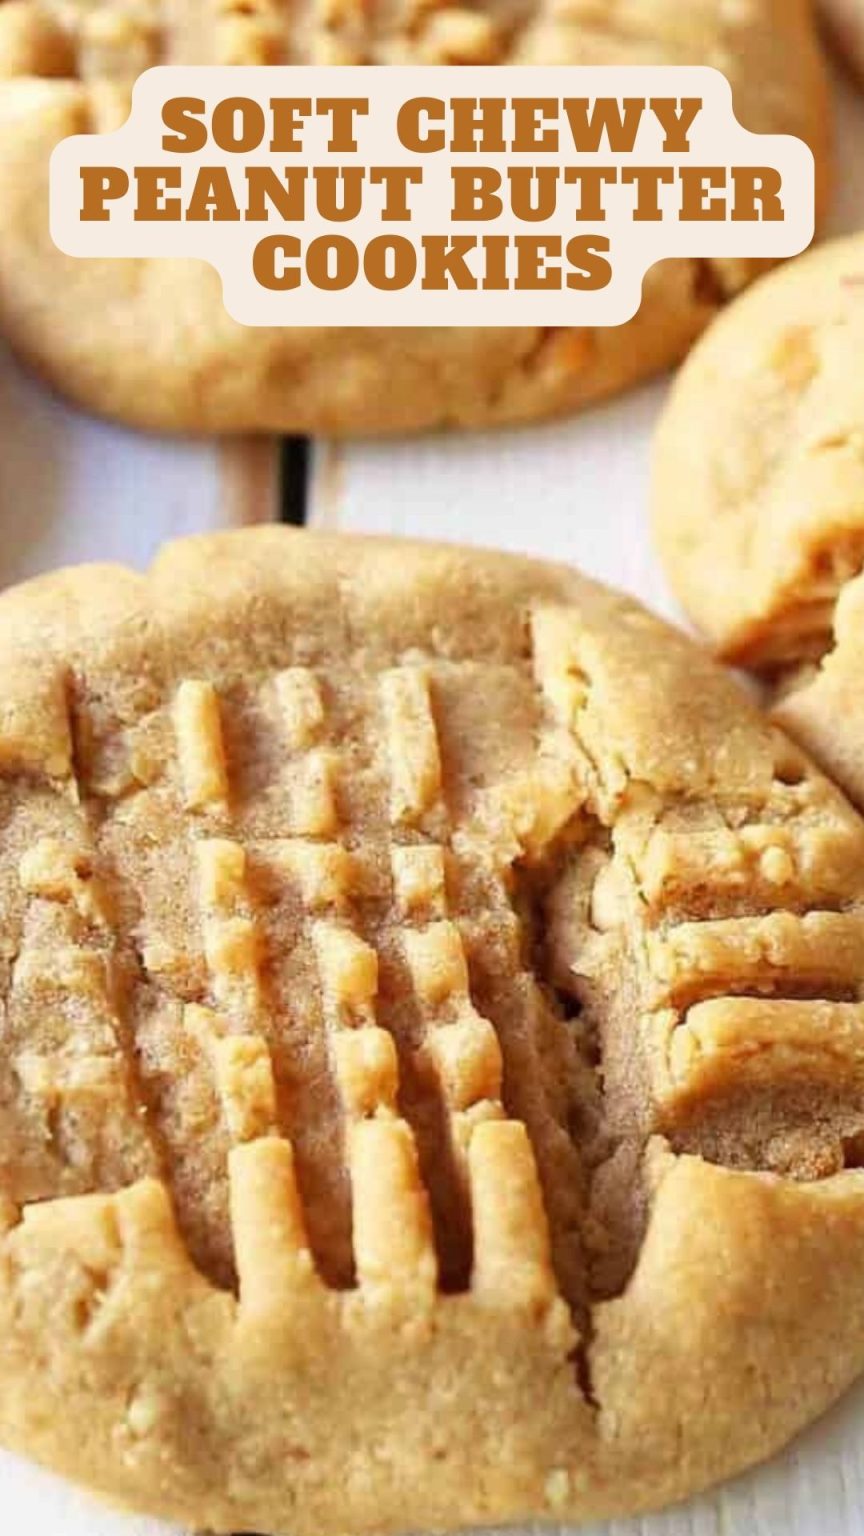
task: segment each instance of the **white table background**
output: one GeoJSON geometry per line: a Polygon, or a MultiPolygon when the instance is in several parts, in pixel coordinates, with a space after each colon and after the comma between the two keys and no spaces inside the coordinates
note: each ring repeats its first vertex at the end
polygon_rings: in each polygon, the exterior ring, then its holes
{"type": "MultiPolygon", "coordinates": [[[[312,525],[474,542],[563,559],[636,594],[659,611],[675,614],[650,544],[646,513],[649,440],[667,385],[661,381],[572,421],[505,433],[369,444],[317,443],[312,452],[308,520],[312,525]]],[[[143,565],[166,536],[271,518],[277,507],[277,449],[261,439],[226,444],[152,439],[83,417],[55,399],[0,353],[0,585],[70,561],[115,559],[143,565]]],[[[864,1384],[772,1464],[683,1509],[643,1520],[616,1522],[594,1536],[864,1536],[864,1384]]],[[[107,1513],[82,1493],[0,1452],[0,1534],[25,1536],[166,1536],[166,1528],[154,1522],[107,1513]]],[[[840,170],[832,227],[838,230],[864,227],[864,98],[838,80],[840,170]]]]}

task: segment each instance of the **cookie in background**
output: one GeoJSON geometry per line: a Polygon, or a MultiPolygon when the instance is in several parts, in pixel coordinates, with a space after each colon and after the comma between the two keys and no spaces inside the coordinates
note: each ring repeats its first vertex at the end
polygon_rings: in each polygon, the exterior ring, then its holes
{"type": "Polygon", "coordinates": [[[350,4],[322,8],[312,24],[261,0],[230,8],[210,0],[195,9],[196,25],[184,24],[181,5],[163,27],[157,13],[120,3],[60,8],[43,0],[5,0],[0,14],[0,325],[18,356],[83,407],[159,431],[360,434],[516,422],[569,412],[677,363],[711,318],[761,269],[758,260],[701,259],[666,261],[648,272],[640,313],[619,328],[334,329],[243,328],[225,313],[218,274],[205,263],[176,260],[82,260],[62,256],[49,239],[46,178],[51,149],[65,135],[114,127],[126,118],[130,84],[151,63],[258,63],[679,64],[715,66],[731,79],[738,119],[749,131],[798,135],[814,149],[823,209],[830,182],[830,113],[825,72],[809,1],[647,0],[584,0],[551,10],[530,0],[490,0],[475,6],[421,6],[417,14],[350,4]]]}
{"type": "Polygon", "coordinates": [[[653,464],[653,504],[657,541],[671,585],[685,609],[725,659],[766,673],[820,658],[830,639],[832,614],[840,586],[864,564],[864,370],[864,238],[863,234],[828,242],[762,280],[716,321],[678,374],[656,433],[653,464]]]}
{"type": "Polygon", "coordinates": [[[864,424],[864,236],[830,242],[763,280],[726,312],[697,347],[676,380],[657,435],[654,457],[654,518],[659,549],[673,589],[686,610],[724,659],[757,671],[767,683],[781,721],[864,806],[864,701],[860,685],[864,648],[864,424]]]}

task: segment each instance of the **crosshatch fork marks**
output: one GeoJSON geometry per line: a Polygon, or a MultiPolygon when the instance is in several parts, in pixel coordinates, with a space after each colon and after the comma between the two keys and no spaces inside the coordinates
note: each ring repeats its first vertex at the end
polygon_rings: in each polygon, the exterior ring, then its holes
{"type": "MultiPolygon", "coordinates": [[[[352,1220],[351,1191],[380,1145],[395,1185],[409,1189],[416,1164],[431,1199],[437,1279],[431,1281],[421,1215],[400,1260],[416,1280],[458,1290],[490,1270],[487,1250],[496,1217],[472,1183],[471,1147],[501,1147],[523,1169],[514,1131],[526,1125],[543,1193],[559,1287],[582,1319],[596,1296],[620,1289],[639,1248],[642,1212],[622,1197],[622,1183],[638,1184],[639,1151],[653,1131],[719,1160],[808,1177],[838,1168],[861,1128],[856,1083],[860,1052],[860,821],[804,763],[790,774],[786,745],[752,724],[765,772],[738,785],[723,804],[650,779],[644,755],[621,734],[614,680],[588,618],[548,599],[535,606],[527,655],[522,621],[503,639],[493,625],[457,654],[414,643],[374,657],[311,656],[304,636],[288,644],[280,625],[242,676],[204,651],[130,706],[121,672],[89,693],[83,669],[75,723],[76,792],[56,732],[29,731],[34,694],[4,702],[4,788],[18,832],[4,844],[3,907],[16,950],[7,1002],[5,1115],[20,1158],[3,1173],[13,1200],[39,1199],[130,1183],[131,1125],[151,1126],[195,1260],[227,1286],[236,1281],[225,1165],[247,1146],[288,1138],[315,1260],[330,1286],[352,1287],[359,1263],[380,1279],[381,1234],[352,1220]],[[118,1131],[103,1112],[116,1061],[139,1106],[118,1131]],[[49,943],[70,958],[48,982],[38,960],[49,943]],[[758,1103],[749,1142],[737,1133],[737,1102],[758,1103]],[[758,1054],[746,1013],[763,993],[758,1054]],[[124,995],[124,1030],[111,1027],[111,997],[124,995]],[[807,909],[823,890],[840,910],[807,909]],[[759,888],[758,913],[741,909],[748,889],[759,888]],[[818,1158],[807,1127],[822,1113],[818,1158]],[[731,918],[725,914],[737,878],[742,895],[731,918]],[[819,999],[841,984],[844,1001],[819,999]]],[[[502,1205],[501,1251],[519,1257],[526,1289],[543,1288],[544,1258],[536,1227],[509,1230],[502,1205]]]]}

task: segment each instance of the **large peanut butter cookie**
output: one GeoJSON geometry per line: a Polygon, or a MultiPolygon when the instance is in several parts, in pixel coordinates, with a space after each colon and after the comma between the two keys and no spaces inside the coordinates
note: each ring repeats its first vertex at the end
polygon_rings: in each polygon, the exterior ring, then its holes
{"type": "Polygon", "coordinates": [[[91,567],[33,582],[0,601],[0,964],[4,1016],[0,1042],[0,1439],[116,1499],[191,1526],[320,1536],[611,1514],[677,1499],[770,1453],[833,1399],[864,1365],[864,1001],[864,822],[706,656],[633,604],[562,569],[479,553],[266,531],[187,541],[167,550],[149,576],[91,567]]]}
{"type": "Polygon", "coordinates": [[[655,463],[655,511],[660,546],[672,584],[685,607],[726,658],[763,672],[779,700],[780,718],[848,789],[864,805],[864,695],[861,684],[864,649],[864,589],[858,577],[864,558],[864,234],[820,248],[760,283],[721,318],[694,352],[678,379],[658,436],[655,463]]]}
{"type": "Polygon", "coordinates": [[[0,119],[0,323],[17,351],[53,383],[87,407],[148,427],[199,431],[274,430],[357,433],[516,421],[564,412],[629,384],[679,359],[713,314],[756,273],[758,261],[679,260],[662,264],[648,275],[640,314],[618,329],[311,330],[243,328],[222,308],[220,276],[209,266],[191,261],[78,260],[62,256],[49,240],[46,169],[52,148],[63,136],[117,125],[127,115],[129,82],[152,62],[561,63],[587,64],[680,63],[714,65],[732,78],[738,117],[749,130],[796,133],[812,144],[824,182],[829,112],[808,0],[548,0],[492,0],[466,6],[409,0],[394,6],[365,6],[358,0],[293,10],[274,0],[207,0],[163,6],[156,0],[1,0],[0,16],[0,119]]]}

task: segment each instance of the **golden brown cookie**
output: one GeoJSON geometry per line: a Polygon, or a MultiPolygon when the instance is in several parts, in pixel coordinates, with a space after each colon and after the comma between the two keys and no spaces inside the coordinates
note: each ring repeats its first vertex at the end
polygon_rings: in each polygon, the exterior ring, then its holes
{"type": "Polygon", "coordinates": [[[864,1000],[864,822],[704,654],[632,603],[561,568],[477,552],[269,530],[185,541],[165,551],[147,578],[113,567],[86,567],[33,582],[0,599],[0,1007],[0,1440],[119,1501],[190,1526],[319,1536],[608,1515],[674,1500],[769,1454],[838,1395],[864,1365],[864,1000]]]}
{"type": "Polygon", "coordinates": [[[54,144],[65,135],[114,126],[126,116],[129,80],[155,61],[184,62],[706,64],[724,70],[733,82],[738,119],[750,130],[798,134],[814,148],[824,193],[829,150],[825,80],[806,0],[576,0],[539,6],[535,0],[491,0],[462,6],[412,0],[393,8],[344,4],[287,11],[275,0],[160,7],[159,1],[1,0],[0,16],[0,116],[0,324],[16,350],[51,382],[88,408],[158,430],[365,433],[517,421],[565,412],[624,387],[678,360],[714,313],[757,272],[758,261],[680,260],[659,265],[647,277],[640,314],[618,329],[307,330],[242,328],[224,313],[218,273],[193,261],[80,260],[61,256],[48,237],[47,163],[54,144]]]}
{"type": "Polygon", "coordinates": [[[863,806],[864,802],[864,712],[860,684],[864,634],[864,594],[858,577],[864,559],[864,234],[822,247],[760,283],[725,314],[695,350],[676,383],[656,440],[654,508],[660,549],[677,596],[725,658],[759,670],[771,684],[781,720],[863,806]]]}
{"type": "Polygon", "coordinates": [[[726,659],[767,672],[820,657],[830,641],[833,610],[839,590],[864,562],[864,233],[821,246],[759,282],[713,325],[678,375],[658,430],[654,455],[654,511],[659,550],[677,597],[726,659]]]}

